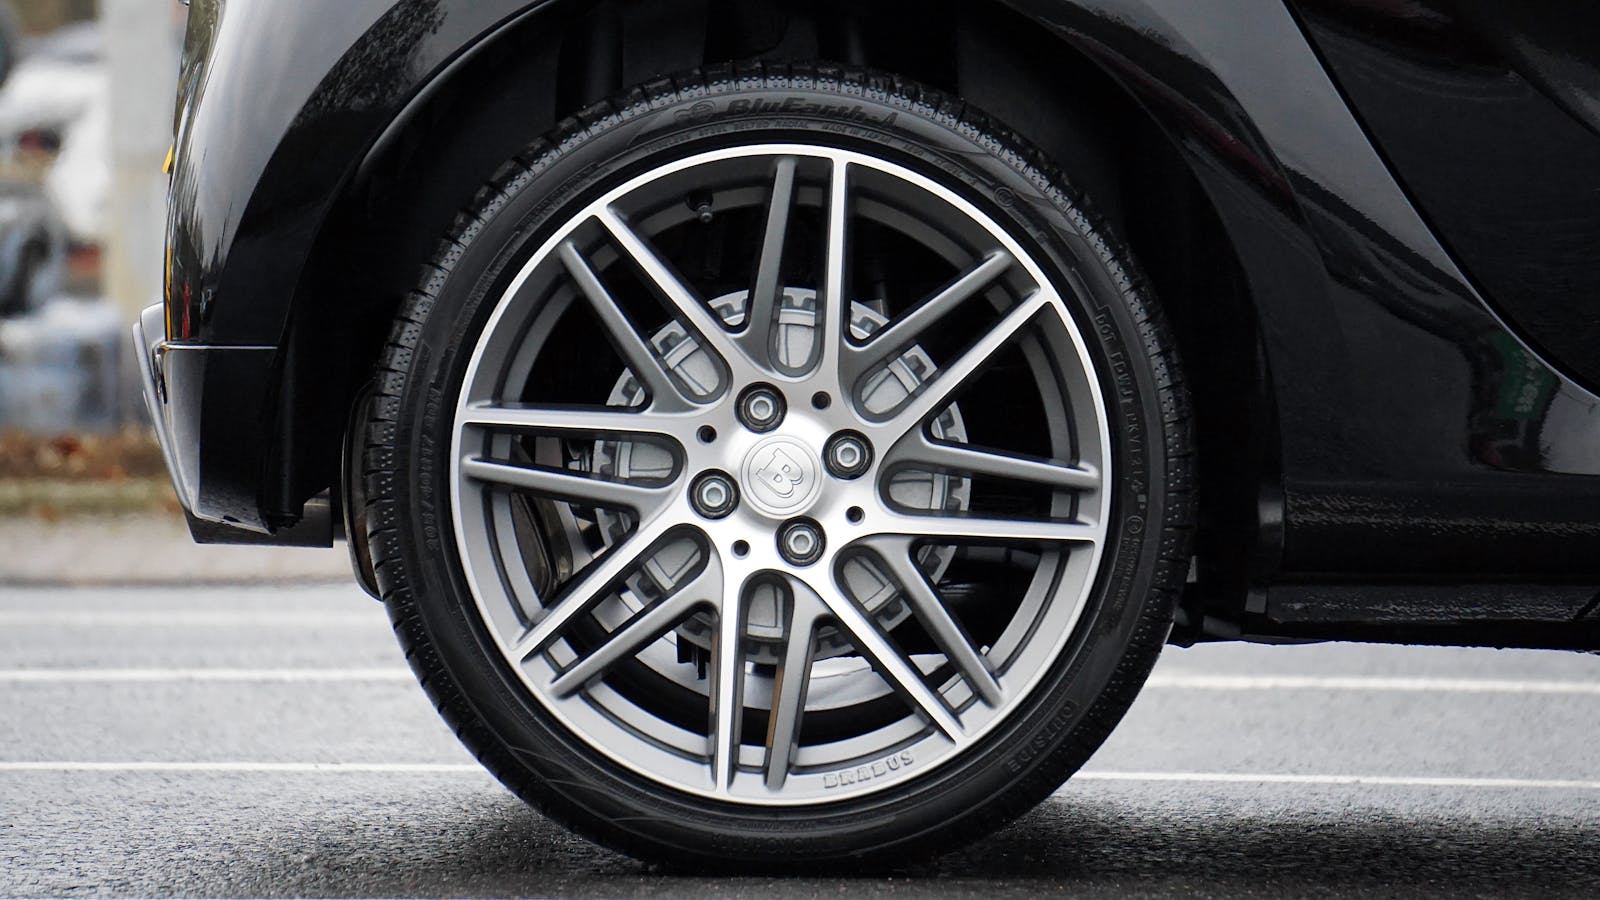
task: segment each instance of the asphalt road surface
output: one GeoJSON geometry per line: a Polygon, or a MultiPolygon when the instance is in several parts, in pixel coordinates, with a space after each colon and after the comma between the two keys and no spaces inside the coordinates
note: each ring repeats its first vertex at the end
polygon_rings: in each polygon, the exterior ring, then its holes
{"type": "Polygon", "coordinates": [[[778,898],[793,896],[1424,896],[1600,897],[1600,657],[1575,654],[1326,645],[1290,648],[1225,646],[1170,651],[1126,721],[1083,773],[1042,807],[991,839],[933,863],[857,876],[711,878],[653,869],[572,838],[522,805],[477,768],[438,719],[402,665],[380,608],[351,587],[54,589],[0,586],[0,896],[708,896],[778,898]]]}

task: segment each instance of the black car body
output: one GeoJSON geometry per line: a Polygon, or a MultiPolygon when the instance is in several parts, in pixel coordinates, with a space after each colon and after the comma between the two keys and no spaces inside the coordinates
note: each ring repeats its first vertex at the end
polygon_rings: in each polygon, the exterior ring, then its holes
{"type": "Polygon", "coordinates": [[[484,169],[548,125],[628,83],[721,58],[823,56],[908,73],[969,97],[1060,155],[1083,157],[1158,282],[1203,282],[1207,304],[1174,314],[1197,387],[1204,490],[1200,553],[1179,636],[1346,637],[1568,647],[1600,647],[1600,396],[1600,61],[1600,15],[1578,3],[1449,0],[1244,0],[1216,5],[1174,0],[1017,0],[1003,4],[848,4],[698,0],[584,4],[519,0],[353,0],[338,5],[196,0],[183,70],[165,309],[143,326],[155,363],[157,410],[184,502],[205,540],[327,543],[340,493],[344,428],[397,296],[484,169]],[[502,147],[451,140],[470,123],[515,112],[502,147]],[[514,94],[486,89],[510,70],[533,76],[514,94]],[[1066,126],[1103,123],[1088,140],[1066,126]]]}

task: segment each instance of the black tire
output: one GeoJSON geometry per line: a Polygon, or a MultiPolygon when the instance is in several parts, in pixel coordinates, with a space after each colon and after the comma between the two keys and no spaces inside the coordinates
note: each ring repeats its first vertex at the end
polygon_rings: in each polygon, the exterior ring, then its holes
{"type": "Polygon", "coordinates": [[[892,866],[975,839],[1032,808],[1082,765],[1124,714],[1165,642],[1188,565],[1193,509],[1189,407],[1172,341],[1158,306],[1128,255],[1039,152],[961,102],[889,76],[831,68],[754,66],[707,70],[653,83],[569,120],[498,173],[459,220],[400,312],[379,369],[364,455],[369,534],[378,583],[407,658],[445,720],[493,775],[545,815],[594,840],[640,858],[678,864],[735,864],[784,867],[823,859],[892,866]],[[451,410],[465,364],[497,291],[572,203],[652,162],[741,136],[780,130],[785,140],[848,141],[918,163],[1030,242],[1070,292],[1106,400],[1114,470],[1110,532],[1088,605],[1055,667],[1012,715],[960,758],[896,788],[839,803],[772,810],[720,803],[672,791],[589,751],[526,692],[494,647],[472,601],[452,539],[445,471],[451,410]],[[781,119],[748,110],[790,101],[781,119]]]}

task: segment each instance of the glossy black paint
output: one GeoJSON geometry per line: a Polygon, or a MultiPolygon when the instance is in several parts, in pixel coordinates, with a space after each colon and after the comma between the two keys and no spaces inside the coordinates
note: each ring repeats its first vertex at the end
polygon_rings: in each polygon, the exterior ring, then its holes
{"type": "Polygon", "coordinates": [[[339,191],[371,146],[409,100],[441,68],[509,16],[530,5],[524,0],[341,0],[335,13],[323,5],[262,0],[198,0],[193,7],[178,126],[178,155],[172,183],[170,303],[178,310],[168,327],[172,339],[217,345],[279,344],[304,261],[339,191]]]}
{"type": "Polygon", "coordinates": [[[1026,5],[1099,58],[1180,138],[1235,242],[1259,312],[1279,424],[1284,517],[1281,571],[1263,574],[1393,575],[1450,578],[1487,573],[1592,573],[1600,527],[1588,512],[1600,498],[1600,485],[1587,476],[1598,472],[1595,397],[1550,367],[1498,322],[1409,202],[1314,55],[1288,10],[1276,2],[1237,5],[1224,17],[1207,5],[1177,2],[1074,4],[1037,2],[1026,5]],[[1542,538],[1480,554],[1471,550],[1486,520],[1542,538]],[[1393,552],[1397,535],[1405,537],[1406,554],[1393,552]]]}
{"type": "Polygon", "coordinates": [[[1319,47],[1368,128],[1433,227],[1496,308],[1551,359],[1591,386],[1600,384],[1600,270],[1600,49],[1600,6],[1536,0],[1509,3],[1484,0],[1407,0],[1403,3],[1362,0],[1296,0],[1319,47]]]}
{"type": "MultiPolygon", "coordinates": [[[[1246,491],[1256,496],[1243,588],[1200,600],[1207,613],[1252,620],[1255,631],[1273,630],[1269,586],[1330,581],[1564,583],[1600,585],[1600,400],[1554,364],[1573,361],[1534,350],[1539,335],[1499,297],[1486,301],[1451,254],[1406,190],[1364,130],[1367,108],[1352,109],[1328,70],[1301,22],[1283,0],[1237,0],[1224,11],[1190,0],[1005,0],[1042,34],[1105,72],[1167,136],[1203,189],[1244,275],[1264,360],[1254,384],[1263,414],[1246,421],[1250,484],[1207,484],[1207,491],[1246,491]]],[[[337,8],[256,0],[197,0],[173,191],[168,325],[173,339],[215,347],[264,344],[280,348],[259,411],[204,420],[205,441],[263,447],[258,460],[200,493],[256,497],[254,528],[289,522],[337,455],[338,436],[295,413],[337,364],[292,333],[313,327],[345,299],[312,279],[308,261],[342,249],[329,243],[327,217],[368,160],[415,127],[409,116],[470,56],[495,45],[554,35],[565,57],[582,56],[585,77],[551,91],[558,115],[651,72],[658,45],[609,36],[606,16],[637,14],[632,3],[578,4],[521,0],[344,0],[337,8]]],[[[832,4],[794,0],[738,4],[709,0],[706,37],[691,48],[698,62],[763,53],[847,58],[851,47],[793,43],[784,15],[836,11],[832,4]],[[740,20],[737,41],[718,30],[740,20]]],[[[1529,28],[1515,38],[1522,57],[1537,58],[1541,88],[1575,118],[1600,107],[1562,38],[1529,28]]],[[[1362,53],[1382,55],[1406,48],[1378,26],[1362,53]]],[[[1556,310],[1575,300],[1557,284],[1541,290],[1536,301],[1556,310]]],[[[1318,2],[1312,18],[1344,5],[1399,10],[1415,4],[1318,2]]]]}

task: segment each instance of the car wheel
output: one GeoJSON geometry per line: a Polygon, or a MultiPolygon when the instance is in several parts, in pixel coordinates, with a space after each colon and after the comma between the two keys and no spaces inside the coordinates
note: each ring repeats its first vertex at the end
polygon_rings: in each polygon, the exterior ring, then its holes
{"type": "Polygon", "coordinates": [[[1038,153],[964,105],[899,80],[845,69],[753,67],[667,79],[585,112],[507,166],[464,214],[401,312],[382,363],[365,452],[369,531],[378,582],[410,661],[443,715],[491,772],[544,813],[610,846],[653,860],[779,865],[833,858],[893,864],[987,832],[1038,803],[1084,762],[1127,708],[1164,641],[1187,567],[1191,461],[1186,401],[1166,327],[1131,261],[1038,153]]]}

